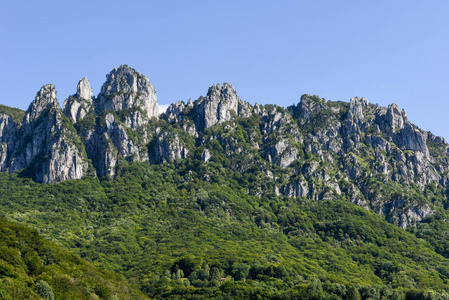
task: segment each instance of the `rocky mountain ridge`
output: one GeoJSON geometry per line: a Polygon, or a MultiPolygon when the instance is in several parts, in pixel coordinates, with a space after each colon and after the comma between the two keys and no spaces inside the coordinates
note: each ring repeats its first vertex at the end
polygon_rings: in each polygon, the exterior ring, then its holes
{"type": "Polygon", "coordinates": [[[352,98],[349,103],[327,101],[315,95],[303,95],[299,103],[286,109],[275,105],[252,105],[239,98],[233,86],[228,83],[212,85],[205,96],[193,101],[172,103],[159,117],[156,93],[148,78],[124,64],[110,72],[98,96],[94,98],[88,79],[84,78],[79,82],[76,94],[65,100],[63,110],[58,105],[54,85],[44,85],[25,114],[22,123],[15,122],[7,112],[0,114],[0,171],[14,172],[19,171],[43,183],[53,183],[71,179],[80,179],[89,174],[114,177],[121,165],[131,162],[168,163],[179,163],[190,160],[199,160],[205,169],[202,180],[213,181],[213,174],[208,171],[208,165],[218,165],[232,170],[236,174],[259,173],[260,182],[241,182],[249,194],[263,196],[271,193],[321,200],[343,198],[386,217],[388,221],[405,228],[434,213],[438,205],[425,195],[429,186],[447,192],[449,175],[448,145],[444,139],[422,130],[409,122],[406,112],[395,104],[380,108],[363,98],[352,98]]]}

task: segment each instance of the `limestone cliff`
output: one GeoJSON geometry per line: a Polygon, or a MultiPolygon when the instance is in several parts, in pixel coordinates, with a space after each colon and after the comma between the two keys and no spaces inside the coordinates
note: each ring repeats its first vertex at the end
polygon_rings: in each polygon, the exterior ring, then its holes
{"type": "Polygon", "coordinates": [[[129,110],[133,111],[128,118],[126,123],[130,124],[134,130],[152,117],[158,117],[159,111],[156,94],[155,90],[147,77],[126,65],[122,65],[118,68],[114,68],[107,76],[107,80],[103,85],[96,104],[98,112],[102,112],[106,110],[120,111],[129,110]],[[136,116],[135,111],[141,112],[136,116]],[[139,121],[134,123],[132,119],[139,121]]]}
{"type": "Polygon", "coordinates": [[[93,104],[92,95],[93,93],[91,88],[90,83],[86,77],[85,77],[79,81],[77,88],[77,92],[75,95],[71,96],[64,101],[63,110],[64,114],[74,123],[76,123],[80,120],[84,118],[90,111],[94,109],[93,104]]]}
{"type": "Polygon", "coordinates": [[[218,83],[209,88],[206,97],[201,97],[193,103],[190,101],[186,106],[184,103],[178,102],[170,105],[165,114],[166,120],[172,123],[182,123],[183,119],[184,109],[188,108],[194,112],[193,117],[193,124],[185,124],[191,133],[201,134],[205,129],[209,128],[218,123],[220,124],[231,120],[236,116],[247,117],[251,116],[251,106],[239,98],[234,88],[231,84],[227,83],[222,84],[218,83]]]}
{"type": "MultiPolygon", "coordinates": [[[[108,74],[99,94],[92,103],[92,109],[87,111],[93,115],[93,120],[80,123],[77,127],[78,132],[86,147],[87,154],[92,161],[97,171],[98,176],[102,177],[107,175],[114,176],[115,170],[121,159],[129,161],[148,161],[147,145],[153,134],[149,129],[149,121],[153,118],[158,118],[159,110],[155,91],[148,78],[127,65],[123,65],[114,69],[108,74]]],[[[81,96],[88,90],[86,80],[82,79],[78,87],[78,91],[74,99],[85,99],[81,96]]],[[[79,101],[72,101],[67,103],[67,111],[78,111],[79,101]]]]}
{"type": "Polygon", "coordinates": [[[71,179],[81,179],[87,172],[88,164],[85,152],[77,134],[73,127],[63,114],[56,99],[56,91],[54,85],[44,85],[37,94],[35,99],[26,112],[21,128],[16,133],[16,140],[13,151],[10,151],[11,155],[7,169],[11,172],[24,169],[38,181],[46,183],[53,183],[71,179]]]}

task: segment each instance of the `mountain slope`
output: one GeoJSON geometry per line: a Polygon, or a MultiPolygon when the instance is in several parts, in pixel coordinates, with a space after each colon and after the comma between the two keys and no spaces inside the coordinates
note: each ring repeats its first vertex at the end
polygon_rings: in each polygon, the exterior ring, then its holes
{"type": "Polygon", "coordinates": [[[290,287],[307,288],[315,278],[334,284],[363,287],[390,286],[390,293],[419,289],[447,290],[448,260],[435,253],[429,244],[411,234],[384,221],[378,216],[344,200],[320,201],[275,196],[261,198],[247,195],[234,180],[226,180],[226,174],[221,174],[221,184],[203,182],[191,171],[192,165],[178,165],[176,169],[165,166],[153,166],[143,163],[133,163],[123,168],[118,179],[99,182],[95,179],[80,181],[68,181],[54,185],[46,185],[4,174],[0,176],[3,212],[7,217],[40,229],[43,234],[98,265],[113,270],[139,282],[141,289],[151,297],[159,296],[170,297],[180,293],[207,295],[214,293],[228,294],[240,287],[234,285],[241,281],[240,288],[247,293],[262,293],[269,298],[293,292],[290,287]],[[201,275],[206,265],[210,270],[215,269],[220,278],[228,277],[231,281],[218,284],[209,276],[201,275]]]}
{"type": "Polygon", "coordinates": [[[121,277],[109,272],[102,271],[76,256],[41,237],[37,232],[0,218],[0,299],[41,299],[45,295],[36,288],[44,281],[46,286],[50,286],[48,294],[53,294],[56,299],[146,299],[143,295],[129,287],[128,283],[121,277]]]}

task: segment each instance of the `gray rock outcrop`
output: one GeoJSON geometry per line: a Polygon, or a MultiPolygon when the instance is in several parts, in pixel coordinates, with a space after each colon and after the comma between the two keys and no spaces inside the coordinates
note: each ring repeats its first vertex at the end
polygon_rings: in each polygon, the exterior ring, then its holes
{"type": "Polygon", "coordinates": [[[54,85],[44,85],[38,93],[35,99],[28,109],[25,115],[23,124],[18,133],[20,138],[17,142],[15,147],[16,152],[11,158],[9,167],[9,171],[12,172],[26,168],[37,181],[48,183],[53,183],[71,179],[80,179],[86,174],[88,166],[84,150],[77,134],[73,127],[68,123],[63,121],[64,116],[60,107],[56,99],[56,93],[54,85]]]}
{"type": "MultiPolygon", "coordinates": [[[[148,78],[126,65],[122,65],[118,68],[114,68],[107,76],[107,80],[103,85],[97,101],[97,108],[99,112],[106,110],[120,111],[125,110],[142,110],[142,119],[145,121],[153,117],[158,117],[159,111],[156,93],[148,78]]],[[[141,121],[139,125],[143,124],[141,121]]]]}
{"type": "Polygon", "coordinates": [[[14,122],[11,116],[0,112],[0,171],[6,171],[8,167],[10,157],[13,153],[15,148],[16,138],[18,130],[17,126],[14,122]]]}
{"type": "Polygon", "coordinates": [[[91,88],[90,83],[86,77],[85,77],[79,81],[77,88],[77,92],[75,95],[71,96],[64,101],[63,109],[63,113],[74,123],[76,123],[80,120],[84,118],[88,112],[94,109],[93,104],[92,95],[93,93],[91,88]]]}
{"type": "Polygon", "coordinates": [[[236,116],[240,116],[247,117],[251,115],[251,111],[248,104],[242,101],[238,96],[233,86],[227,82],[222,85],[220,84],[216,84],[210,87],[206,96],[194,104],[196,113],[195,122],[196,127],[199,133],[203,132],[205,128],[209,128],[217,123],[221,123],[232,120],[236,116]]]}
{"type": "Polygon", "coordinates": [[[188,157],[189,153],[188,149],[180,139],[176,133],[167,132],[163,132],[158,136],[156,140],[156,144],[154,148],[155,158],[155,162],[160,163],[169,162],[173,162],[180,159],[184,159],[188,157]]]}
{"type": "MultiPolygon", "coordinates": [[[[114,68],[106,77],[106,81],[103,85],[97,99],[93,102],[97,122],[94,128],[80,128],[79,133],[85,145],[88,156],[92,161],[97,171],[98,176],[115,176],[117,166],[121,158],[128,161],[148,161],[147,145],[153,133],[149,132],[148,125],[151,118],[158,118],[159,110],[155,90],[147,77],[126,65],[122,65],[118,68],[114,68]]],[[[79,92],[73,97],[77,99],[87,94],[85,86],[80,84],[78,88],[79,92]]],[[[67,103],[68,111],[72,111],[74,106],[71,101],[67,103]]]]}
{"type": "Polygon", "coordinates": [[[144,161],[148,160],[148,153],[146,147],[140,147],[138,141],[134,140],[128,135],[133,133],[132,129],[127,133],[126,127],[131,128],[131,126],[127,126],[116,121],[114,116],[111,112],[105,116],[106,128],[106,133],[108,138],[110,139],[120,155],[127,160],[132,161],[144,161]]]}

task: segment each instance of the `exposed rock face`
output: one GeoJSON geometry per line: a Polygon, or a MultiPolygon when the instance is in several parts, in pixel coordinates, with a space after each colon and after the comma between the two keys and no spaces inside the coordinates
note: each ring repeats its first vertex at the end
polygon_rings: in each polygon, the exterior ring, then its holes
{"type": "Polygon", "coordinates": [[[199,132],[216,124],[232,120],[236,116],[249,116],[251,111],[248,105],[239,98],[233,86],[227,82],[222,85],[220,84],[216,84],[210,87],[207,94],[207,97],[202,99],[195,104],[195,109],[196,113],[195,124],[199,132]]]}
{"type": "Polygon", "coordinates": [[[157,139],[154,151],[155,153],[155,158],[156,162],[171,162],[175,161],[179,159],[184,159],[188,157],[189,152],[187,148],[184,144],[175,133],[163,132],[157,139]]]}
{"type": "Polygon", "coordinates": [[[351,98],[350,102],[350,106],[349,111],[352,115],[352,117],[356,118],[362,121],[364,120],[364,117],[363,110],[368,107],[369,103],[367,99],[363,98],[359,99],[358,97],[353,97],[355,98],[351,98]]]}
{"type": "Polygon", "coordinates": [[[210,160],[211,156],[211,154],[209,150],[208,149],[204,149],[202,153],[202,156],[201,157],[204,162],[208,162],[210,160]]]}
{"type": "Polygon", "coordinates": [[[428,152],[426,142],[427,134],[417,129],[415,129],[413,125],[409,123],[407,115],[404,109],[400,110],[399,106],[394,103],[389,106],[384,117],[385,123],[381,125],[384,131],[388,133],[393,139],[396,144],[400,147],[404,146],[408,150],[424,152],[427,156],[428,152]]]}
{"type": "Polygon", "coordinates": [[[12,117],[2,113],[0,113],[0,171],[6,171],[8,166],[10,156],[12,155],[16,141],[17,130],[18,132],[17,125],[13,121],[12,117]]]}
{"type": "Polygon", "coordinates": [[[387,203],[383,208],[383,213],[387,214],[387,219],[389,222],[397,224],[399,227],[406,228],[415,222],[420,221],[428,215],[431,215],[436,212],[431,208],[429,204],[420,204],[415,201],[408,201],[405,199],[398,197],[387,203]]]}
{"type": "Polygon", "coordinates": [[[302,137],[297,127],[290,114],[286,110],[275,106],[270,109],[260,108],[258,110],[262,118],[263,124],[262,132],[265,137],[265,142],[268,147],[264,155],[268,161],[272,162],[281,167],[284,168],[288,167],[291,163],[299,158],[299,150],[293,142],[302,142],[302,137]]]}
{"type": "Polygon", "coordinates": [[[308,120],[314,115],[325,108],[325,106],[320,100],[318,96],[314,95],[303,95],[301,98],[298,109],[299,109],[299,116],[301,119],[308,120]]]}
{"type": "MultiPolygon", "coordinates": [[[[113,144],[116,148],[121,156],[130,161],[144,161],[148,160],[148,153],[146,148],[139,147],[138,142],[134,141],[129,137],[125,126],[116,121],[113,114],[111,113],[106,115],[105,119],[106,123],[106,131],[107,137],[111,140],[113,144]]],[[[128,128],[132,128],[129,125],[128,128]]]]}
{"type": "Polygon", "coordinates": [[[73,123],[77,123],[79,120],[84,118],[88,112],[95,108],[93,106],[92,95],[93,93],[88,79],[85,77],[79,81],[77,88],[77,93],[64,101],[64,106],[63,112],[73,123]]]}
{"type": "MultiPolygon", "coordinates": [[[[181,123],[183,119],[183,115],[181,114],[184,110],[186,106],[184,102],[178,101],[169,106],[165,112],[166,120],[171,123],[181,123]]],[[[192,103],[190,100],[190,104],[192,103]]]]}
{"type": "Polygon", "coordinates": [[[18,133],[20,138],[15,147],[16,152],[11,158],[9,169],[10,173],[24,168],[30,168],[30,172],[37,181],[48,183],[53,183],[70,179],[81,179],[86,172],[88,167],[84,150],[75,131],[63,122],[63,116],[62,111],[56,99],[56,93],[54,85],[45,85],[37,94],[36,98],[30,106],[25,115],[23,124],[18,133]]]}
{"type": "Polygon", "coordinates": [[[234,116],[238,115],[238,105],[239,99],[232,85],[225,83],[223,86],[220,84],[213,85],[208,91],[207,97],[200,102],[197,108],[198,117],[196,121],[197,128],[203,130],[212,126],[219,122],[223,122],[231,120],[234,116]]]}
{"type": "MultiPolygon", "coordinates": [[[[246,156],[249,162],[258,164],[256,152],[267,161],[286,170],[287,177],[292,176],[291,182],[276,185],[276,192],[295,197],[307,197],[319,200],[333,199],[344,194],[355,204],[388,216],[389,220],[409,226],[416,219],[411,212],[407,218],[393,218],[394,214],[402,213],[403,209],[384,213],[385,200],[374,195],[370,197],[371,191],[360,183],[374,176],[382,182],[392,181],[403,184],[416,184],[422,187],[433,182],[443,183],[448,182],[447,176],[442,176],[429,152],[427,140],[429,135],[415,127],[409,122],[406,112],[394,103],[387,108],[379,107],[369,103],[367,99],[355,97],[349,103],[324,101],[315,95],[303,95],[299,104],[289,108],[289,112],[280,107],[255,105],[251,107],[239,99],[232,86],[216,84],[210,88],[206,97],[198,100],[189,106],[182,102],[178,102],[170,106],[163,118],[172,124],[177,124],[193,136],[201,140],[200,145],[207,147],[208,143],[217,140],[230,160],[235,156],[246,156]],[[251,146],[250,150],[244,147],[236,140],[235,116],[249,117],[259,116],[261,140],[257,138],[257,131],[248,132],[248,141],[251,146]],[[222,133],[203,138],[204,130],[211,127],[218,128],[222,127],[222,133]],[[351,189],[343,189],[335,176],[343,178],[350,182],[351,189]],[[304,155],[317,159],[317,164],[303,162],[304,155]],[[305,177],[300,181],[293,179],[299,171],[305,177]],[[300,169],[291,169],[298,165],[300,169]]],[[[234,167],[241,172],[249,169],[251,164],[240,164],[234,167]]],[[[211,153],[207,148],[203,153],[201,159],[207,161],[211,153]]],[[[418,215],[422,218],[433,210],[422,209],[418,215]]],[[[259,196],[262,192],[256,188],[248,192],[259,196]]],[[[270,170],[265,170],[267,176],[276,181],[270,170]]],[[[432,137],[432,141],[440,145],[443,141],[432,137]]],[[[446,154],[449,147],[439,146],[443,148],[446,154]]]]}
{"type": "Polygon", "coordinates": [[[400,111],[400,107],[396,104],[394,103],[389,105],[386,114],[385,118],[388,123],[390,127],[392,132],[398,131],[404,128],[404,124],[408,123],[408,119],[405,110],[400,111]]]}
{"type": "Polygon", "coordinates": [[[310,195],[308,184],[306,181],[302,180],[298,180],[294,182],[285,186],[284,189],[283,194],[284,194],[290,197],[306,197],[310,195]]]}
{"type": "Polygon", "coordinates": [[[104,85],[102,86],[101,91],[98,97],[98,110],[101,112],[105,110],[111,110],[118,111],[130,109],[137,109],[142,111],[144,120],[147,120],[153,117],[158,117],[159,112],[156,94],[152,84],[149,81],[148,77],[144,76],[133,69],[125,65],[123,65],[118,68],[114,68],[107,76],[107,79],[104,85]]]}
{"type": "Polygon", "coordinates": [[[197,137],[204,132],[204,130],[217,124],[221,124],[233,120],[235,116],[246,117],[252,116],[252,108],[250,104],[242,100],[238,97],[237,93],[232,85],[228,83],[221,84],[219,83],[210,87],[206,97],[201,97],[193,103],[190,99],[187,104],[179,101],[169,106],[162,118],[173,124],[182,124],[183,129],[193,136],[197,137]],[[191,112],[193,109],[193,119],[186,116],[186,111],[191,112]]]}
{"type": "MultiPolygon", "coordinates": [[[[409,207],[407,198],[402,204],[394,203],[395,210],[385,209],[389,207],[389,192],[384,193],[374,190],[368,182],[373,182],[373,178],[387,186],[390,181],[404,186],[416,185],[422,188],[432,183],[447,185],[447,175],[443,175],[442,170],[448,170],[447,146],[444,140],[422,131],[410,123],[405,110],[401,110],[398,105],[392,104],[386,109],[369,103],[366,99],[356,97],[351,99],[349,105],[341,102],[326,102],[315,96],[304,95],[298,105],[288,108],[293,116],[306,133],[303,141],[306,152],[315,155],[330,171],[339,173],[341,177],[347,177],[346,181],[352,182],[351,188],[344,191],[352,202],[365,208],[370,208],[380,214],[385,214],[387,219],[405,228],[435,212],[426,205],[418,201],[409,207]],[[440,148],[438,158],[430,154],[429,145],[435,150],[440,148]],[[436,165],[436,160],[441,161],[436,165]]],[[[332,187],[319,172],[303,167],[301,172],[309,183],[309,190],[307,197],[316,198],[312,182],[320,182],[321,186],[332,187]]],[[[287,195],[301,195],[291,182],[283,191],[287,195]]],[[[327,198],[321,191],[326,189],[318,188],[318,200],[327,198]]]]}
{"type": "MultiPolygon", "coordinates": [[[[151,118],[158,118],[159,112],[155,90],[147,77],[126,65],[114,69],[106,76],[107,80],[103,85],[100,93],[95,101],[90,101],[94,107],[97,122],[92,128],[80,127],[79,133],[85,145],[88,156],[92,161],[97,171],[98,176],[102,177],[107,175],[114,176],[116,167],[119,162],[120,158],[130,161],[148,161],[148,153],[147,144],[153,133],[149,132],[148,125],[151,118]]],[[[78,86],[78,92],[73,98],[77,100],[90,95],[88,83],[83,79],[78,86]]],[[[73,115],[72,111],[78,112],[81,101],[72,101],[67,101],[67,114],[73,115]]]]}

